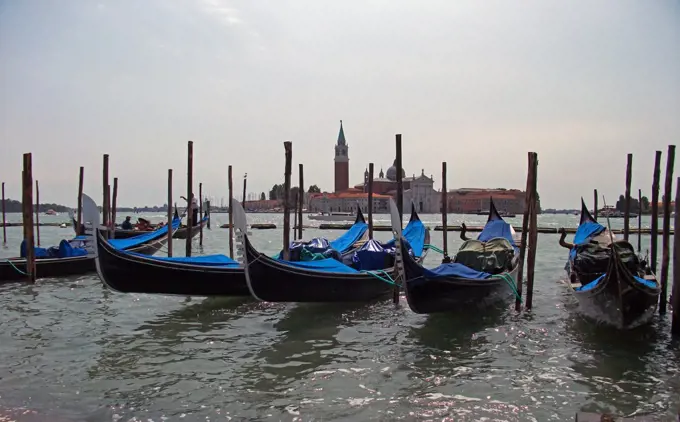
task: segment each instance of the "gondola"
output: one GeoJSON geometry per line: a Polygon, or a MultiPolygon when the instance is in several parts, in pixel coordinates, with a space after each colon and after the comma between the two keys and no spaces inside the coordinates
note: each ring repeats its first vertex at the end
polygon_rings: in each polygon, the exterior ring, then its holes
{"type": "MultiPolygon", "coordinates": [[[[95,262],[95,254],[89,251],[91,235],[81,235],[69,241],[63,240],[60,244],[58,251],[48,257],[39,258],[35,259],[36,278],[51,278],[85,274],[96,271],[95,262]],[[74,253],[85,253],[79,256],[74,253]]],[[[140,255],[152,255],[167,243],[167,226],[154,232],[141,235],[133,238],[112,240],[113,248],[120,250],[131,251],[140,255]]],[[[0,283],[25,280],[26,276],[26,258],[9,258],[0,261],[0,283]]],[[[173,228],[176,230],[180,222],[177,218],[173,223],[173,228]]],[[[42,248],[35,251],[41,251],[41,255],[48,256],[42,248]]]]}
{"type": "MultiPolygon", "coordinates": [[[[186,239],[188,234],[190,233],[192,238],[196,236],[200,231],[201,227],[206,228],[209,218],[206,210],[200,224],[193,225],[190,231],[186,225],[181,224],[173,234],[173,238],[178,239],[186,239]]],[[[127,230],[119,228],[116,228],[113,235],[113,238],[118,239],[125,239],[138,236],[145,234],[153,233],[157,228],[153,230],[127,230]]],[[[76,219],[71,216],[73,228],[78,234],[76,219]]],[[[174,219],[180,219],[177,210],[175,210],[174,219]]]]}
{"type": "MultiPolygon", "coordinates": [[[[96,269],[100,278],[106,286],[116,291],[126,293],[144,293],[197,296],[250,296],[246,283],[243,268],[239,263],[223,255],[216,255],[192,257],[151,257],[113,247],[110,240],[106,239],[98,230],[95,245],[96,269]]],[[[87,219],[99,223],[99,215],[96,204],[89,196],[83,194],[83,212],[87,219]]]]}
{"type": "MultiPolygon", "coordinates": [[[[247,286],[243,266],[225,255],[198,256],[189,258],[181,257],[145,257],[138,254],[125,252],[113,247],[103,236],[98,236],[96,244],[97,250],[97,271],[103,282],[113,290],[125,293],[140,293],[197,296],[251,296],[247,286]]],[[[342,236],[331,243],[342,251],[364,237],[365,218],[359,212],[355,225],[342,236]]],[[[86,212],[89,219],[98,219],[99,215],[95,203],[88,197],[86,212]]]]}
{"type": "MultiPolygon", "coordinates": [[[[250,243],[246,230],[247,223],[245,214],[239,203],[235,202],[234,211],[234,223],[237,230],[237,241],[243,254],[247,284],[251,294],[258,300],[272,302],[312,302],[316,303],[339,302],[366,302],[383,296],[392,291],[395,286],[391,280],[394,273],[393,267],[382,270],[358,270],[350,266],[331,258],[321,260],[292,262],[279,260],[258,252],[250,243]]],[[[424,255],[425,243],[429,233],[413,209],[407,230],[414,234],[411,245],[416,256],[424,255]]]]}
{"type": "Polygon", "coordinates": [[[488,221],[476,240],[466,240],[452,260],[432,269],[425,268],[413,259],[408,252],[408,246],[402,235],[395,203],[391,201],[392,226],[399,246],[396,262],[398,270],[404,283],[406,296],[409,306],[414,312],[424,314],[485,308],[516,294],[516,281],[519,264],[519,253],[513,237],[514,231],[511,225],[504,221],[491,200],[488,221]]]}
{"type": "Polygon", "coordinates": [[[580,222],[575,235],[573,245],[565,242],[566,232],[561,228],[560,246],[570,249],[566,270],[568,277],[567,284],[569,291],[578,299],[580,312],[597,323],[615,327],[619,329],[629,329],[648,323],[654,314],[659,300],[660,288],[655,276],[645,261],[638,257],[632,245],[627,241],[615,239],[613,234],[593,218],[582,199],[582,208],[580,222]]]}

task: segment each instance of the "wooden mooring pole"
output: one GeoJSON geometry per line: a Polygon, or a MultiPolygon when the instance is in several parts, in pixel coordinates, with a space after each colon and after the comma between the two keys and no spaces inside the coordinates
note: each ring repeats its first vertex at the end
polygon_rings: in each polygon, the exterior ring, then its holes
{"type": "Polygon", "coordinates": [[[77,214],[76,221],[77,225],[76,230],[76,234],[78,235],[82,234],[83,236],[85,233],[81,233],[81,228],[83,223],[82,220],[82,200],[84,180],[84,168],[82,165],[79,170],[79,182],[78,186],[77,207],[77,214]]]}
{"type": "Polygon", "coordinates": [[[303,233],[302,234],[303,228],[303,211],[302,213],[304,202],[304,175],[303,164],[299,164],[299,178],[298,201],[297,205],[298,209],[298,239],[302,239],[303,233]]]}
{"type": "Polygon", "coordinates": [[[187,224],[187,233],[185,247],[185,252],[187,257],[190,257],[192,253],[192,237],[193,227],[196,222],[193,221],[193,145],[193,141],[188,141],[188,151],[187,174],[187,199],[188,203],[187,224]]]}
{"type": "Polygon", "coordinates": [[[114,176],[113,181],[113,189],[111,207],[111,214],[112,238],[115,238],[116,223],[117,213],[117,205],[118,183],[118,178],[114,176]]]}
{"type": "Polygon", "coordinates": [[[242,204],[245,211],[246,209],[246,200],[247,195],[246,191],[247,185],[247,173],[245,173],[243,179],[243,202],[242,204]]]}
{"type": "Polygon", "coordinates": [[[663,213],[662,254],[661,283],[661,290],[659,306],[659,313],[663,315],[667,312],[667,299],[669,264],[670,222],[671,207],[670,204],[671,200],[675,150],[675,145],[669,145],[668,150],[665,184],[663,203],[663,213]]]}
{"type": "Polygon", "coordinates": [[[630,226],[630,211],[631,195],[632,171],[632,164],[633,154],[628,153],[627,157],[626,178],[625,194],[624,213],[624,240],[629,242],[630,226]]]}
{"type": "Polygon", "coordinates": [[[167,253],[168,257],[172,257],[173,252],[172,249],[173,226],[172,225],[173,221],[172,194],[172,188],[173,170],[168,168],[168,188],[167,193],[168,197],[167,200],[167,216],[168,220],[167,225],[168,230],[167,235],[167,253]]]}
{"type": "Polygon", "coordinates": [[[642,221],[642,196],[641,189],[638,189],[638,217],[637,242],[638,240],[637,246],[637,250],[639,254],[641,251],[641,243],[642,227],[641,229],[642,221]]]}
{"type": "Polygon", "coordinates": [[[203,244],[203,227],[202,223],[203,213],[203,207],[202,186],[202,182],[200,182],[199,185],[199,210],[198,214],[199,222],[199,244],[202,248],[203,244]]]}
{"type": "Polygon", "coordinates": [[[293,201],[293,240],[297,240],[297,210],[298,198],[300,194],[300,192],[299,191],[295,191],[295,198],[293,201]]]}
{"type": "Polygon", "coordinates": [[[228,208],[229,231],[229,249],[230,257],[234,259],[233,233],[234,235],[233,222],[233,207],[232,209],[233,201],[233,176],[232,167],[230,164],[228,167],[228,193],[229,197],[228,202],[229,210],[228,208]]]}
{"type": "MultiPolygon", "coordinates": [[[[396,169],[397,173],[396,177],[397,187],[397,205],[399,217],[399,222],[400,226],[403,225],[403,181],[402,148],[402,135],[397,133],[395,137],[396,155],[396,169]]],[[[393,291],[393,303],[398,305],[399,301],[400,288],[399,283],[395,283],[393,291]]],[[[406,280],[401,280],[402,284],[406,280]]]]}
{"type": "Polygon", "coordinates": [[[597,220],[598,214],[598,193],[597,189],[594,189],[594,209],[593,216],[595,220],[597,220]]]}
{"type": "Polygon", "coordinates": [[[369,239],[373,239],[373,190],[374,168],[374,163],[369,163],[369,173],[367,183],[367,202],[368,224],[368,233],[369,239]]]}
{"type": "Polygon", "coordinates": [[[538,239],[537,226],[538,198],[537,187],[537,176],[538,162],[537,153],[533,152],[532,155],[532,175],[531,198],[531,208],[529,234],[529,240],[527,260],[527,288],[525,309],[530,310],[532,307],[534,280],[534,275],[537,247],[537,237],[538,239]]]}
{"type": "Polygon", "coordinates": [[[650,252],[651,268],[653,273],[657,275],[657,257],[658,245],[657,241],[658,233],[658,210],[660,182],[660,168],[662,155],[662,151],[656,151],[653,178],[652,192],[651,225],[651,239],[650,252]]]}
{"type": "Polygon", "coordinates": [[[441,211],[442,215],[443,235],[443,262],[450,262],[450,259],[448,255],[448,229],[447,218],[448,210],[447,187],[447,163],[442,161],[442,185],[441,204],[442,202],[441,211]]]}
{"type": "Polygon", "coordinates": [[[680,178],[677,178],[676,183],[675,208],[674,226],[676,230],[674,230],[673,265],[673,288],[671,296],[671,305],[673,309],[671,331],[672,335],[676,336],[680,336],[680,235],[676,229],[680,227],[680,178]]]}
{"type": "Polygon", "coordinates": [[[290,253],[289,249],[290,243],[290,192],[291,182],[292,160],[292,144],[289,140],[284,142],[285,156],[284,189],[283,210],[284,210],[283,223],[284,226],[283,231],[283,260],[290,260],[290,253]]]}
{"type": "Polygon", "coordinates": [[[106,230],[106,237],[110,239],[109,224],[108,218],[109,216],[108,202],[109,198],[108,190],[109,170],[109,155],[104,153],[103,157],[102,192],[103,192],[102,209],[102,222],[106,230]]]}
{"type": "Polygon", "coordinates": [[[24,153],[23,158],[22,185],[22,200],[23,222],[23,228],[26,251],[26,265],[25,270],[28,281],[34,283],[36,279],[35,252],[33,214],[33,199],[32,157],[32,153],[24,153]]]}
{"type": "Polygon", "coordinates": [[[533,156],[531,152],[528,155],[528,165],[527,180],[525,194],[524,210],[520,246],[520,251],[518,272],[517,281],[517,290],[518,296],[516,299],[515,308],[518,313],[521,309],[523,282],[523,275],[527,244],[529,225],[531,214],[533,178],[533,156]]]}
{"type": "Polygon", "coordinates": [[[5,182],[2,182],[2,216],[3,238],[3,246],[5,246],[7,241],[6,228],[6,214],[5,193],[5,182]]]}
{"type": "Polygon", "coordinates": [[[41,246],[40,237],[40,226],[39,215],[40,211],[39,200],[39,182],[37,179],[35,182],[36,195],[35,222],[36,226],[35,230],[36,238],[36,243],[39,248],[41,246]]]}

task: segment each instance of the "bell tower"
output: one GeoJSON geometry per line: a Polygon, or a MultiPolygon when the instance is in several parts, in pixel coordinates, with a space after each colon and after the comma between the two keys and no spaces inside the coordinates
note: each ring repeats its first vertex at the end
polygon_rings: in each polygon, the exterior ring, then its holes
{"type": "Polygon", "coordinates": [[[348,148],[345,137],[341,119],[339,133],[336,145],[335,146],[335,155],[334,162],[335,192],[341,192],[347,190],[349,187],[349,165],[348,148]]]}

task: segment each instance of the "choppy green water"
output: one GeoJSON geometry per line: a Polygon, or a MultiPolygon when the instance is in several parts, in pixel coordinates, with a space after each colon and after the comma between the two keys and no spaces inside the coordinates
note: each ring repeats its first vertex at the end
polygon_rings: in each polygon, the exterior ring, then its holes
{"type": "MultiPolygon", "coordinates": [[[[24,407],[50,417],[72,420],[251,420],[485,420],[529,421],[571,420],[576,411],[609,411],[624,414],[654,413],[661,420],[668,420],[680,406],[680,353],[678,344],[671,342],[669,320],[658,320],[650,327],[622,334],[592,327],[575,313],[575,302],[561,285],[565,255],[554,235],[540,235],[533,313],[517,315],[510,308],[481,315],[418,316],[409,310],[404,299],[396,309],[389,300],[360,305],[267,304],[247,300],[191,298],[119,294],[106,290],[95,276],[41,281],[33,286],[20,284],[0,285],[0,413],[24,407]]],[[[253,231],[254,244],[260,249],[271,254],[281,248],[281,230],[253,231]]],[[[206,231],[203,253],[226,251],[227,230],[206,231]]],[[[539,225],[576,226],[577,216],[539,216],[539,225]]],[[[41,228],[43,246],[69,236],[71,229],[41,228]]],[[[0,251],[5,256],[16,254],[21,228],[8,229],[10,248],[0,251]]],[[[281,222],[281,215],[249,215],[251,222],[281,222]]],[[[323,236],[332,238],[339,233],[307,229],[304,237],[323,236]]],[[[461,244],[457,233],[449,233],[449,245],[453,251],[461,244]]],[[[214,215],[213,227],[227,220],[227,215],[214,215]]],[[[441,246],[441,232],[432,232],[432,243],[441,246]]],[[[484,217],[464,216],[467,223],[482,222],[484,217]]],[[[438,256],[431,252],[427,264],[436,266],[438,256]]],[[[422,216],[426,223],[436,221],[438,216],[422,216]]],[[[451,215],[448,220],[454,224],[464,217],[451,215]]],[[[389,233],[377,233],[377,238],[386,239],[389,233]]],[[[178,240],[174,250],[183,250],[178,240]]]]}

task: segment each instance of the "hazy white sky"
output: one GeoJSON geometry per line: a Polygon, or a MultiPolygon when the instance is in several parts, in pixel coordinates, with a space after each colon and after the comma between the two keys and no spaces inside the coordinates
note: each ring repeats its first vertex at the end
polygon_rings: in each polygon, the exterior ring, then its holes
{"type": "Polygon", "coordinates": [[[194,140],[195,192],[201,180],[207,193],[216,197],[227,196],[227,165],[234,165],[235,191],[240,192],[243,172],[249,175],[249,192],[266,191],[283,180],[283,140],[293,140],[294,169],[304,163],[306,184],[317,183],[324,191],[333,189],[333,156],[339,120],[343,119],[349,148],[351,184],[359,183],[369,161],[386,169],[394,159],[394,134],[403,133],[405,173],[432,173],[439,188],[442,160],[449,163],[448,187],[525,187],[528,150],[539,153],[539,189],[543,206],[577,208],[580,195],[590,198],[596,187],[613,203],[624,188],[626,153],[634,153],[633,188],[650,191],[654,151],[670,144],[680,141],[680,3],[676,1],[577,0],[573,1],[435,1],[372,0],[318,1],[139,0],[91,1],[57,0],[0,0],[0,175],[10,197],[20,197],[21,153],[33,152],[34,174],[41,184],[41,201],[76,204],[78,166],[86,166],[86,192],[100,199],[102,153],[111,153],[111,176],[119,176],[121,205],[162,204],[166,198],[167,168],[175,169],[175,196],[186,190],[186,140],[194,140]]]}

